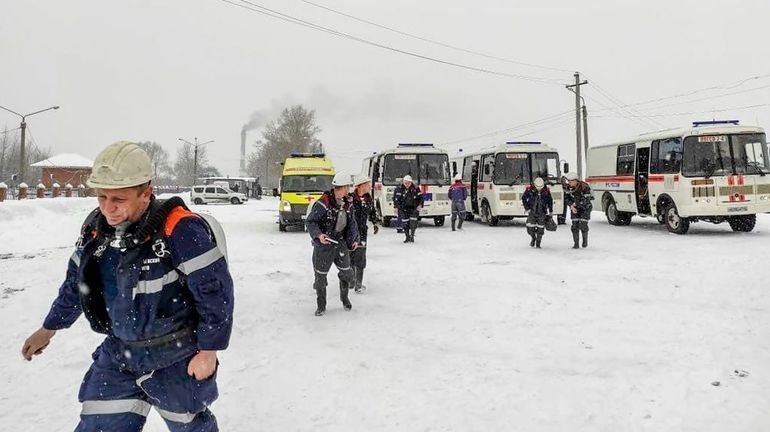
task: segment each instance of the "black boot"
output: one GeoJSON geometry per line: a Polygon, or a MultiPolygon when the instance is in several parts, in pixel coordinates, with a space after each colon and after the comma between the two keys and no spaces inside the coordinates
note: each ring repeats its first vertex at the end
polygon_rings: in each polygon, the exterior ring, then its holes
{"type": "Polygon", "coordinates": [[[530,233],[531,239],[530,243],[530,247],[535,247],[536,241],[536,235],[534,233],[530,233]]]}
{"type": "Polygon", "coordinates": [[[410,221],[410,231],[411,233],[410,238],[410,242],[414,243],[416,230],[417,228],[418,222],[416,221],[410,221]]]}
{"type": "Polygon", "coordinates": [[[352,308],[352,304],[351,304],[348,296],[349,290],[349,283],[341,280],[340,283],[340,298],[344,308],[346,311],[350,311],[352,308]]]}
{"type": "Polygon", "coordinates": [[[575,230],[572,231],[572,232],[574,244],[573,247],[573,249],[579,249],[579,231],[575,230]]]}
{"type": "Polygon", "coordinates": [[[325,310],[326,302],[325,298],[319,297],[317,299],[317,309],[315,313],[315,316],[321,316],[325,314],[325,310]]]}
{"type": "Polygon", "coordinates": [[[452,231],[456,231],[456,220],[457,219],[453,218],[451,220],[451,225],[452,231]]]}
{"type": "Polygon", "coordinates": [[[583,240],[582,242],[582,246],[583,248],[587,248],[588,246],[588,230],[583,230],[582,233],[583,240]]]}
{"type": "Polygon", "coordinates": [[[360,293],[366,290],[366,287],[362,284],[364,269],[360,267],[355,267],[356,277],[355,287],[355,291],[356,293],[360,293]]]}
{"type": "Polygon", "coordinates": [[[536,248],[540,249],[541,247],[541,243],[543,235],[542,233],[538,233],[536,237],[535,246],[536,248]]]}
{"type": "Polygon", "coordinates": [[[464,216],[460,216],[459,219],[457,228],[458,230],[462,230],[462,226],[465,218],[464,216]]]}

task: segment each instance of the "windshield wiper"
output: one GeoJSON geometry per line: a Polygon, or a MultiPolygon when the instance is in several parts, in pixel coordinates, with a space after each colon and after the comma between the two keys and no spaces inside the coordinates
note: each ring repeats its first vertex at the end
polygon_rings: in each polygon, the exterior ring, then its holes
{"type": "Polygon", "coordinates": [[[767,174],[760,168],[758,163],[756,162],[748,162],[747,161],[746,166],[748,168],[750,167],[755,169],[757,174],[758,174],[763,177],[767,174]]]}
{"type": "Polygon", "coordinates": [[[704,177],[707,179],[711,177],[715,172],[717,167],[715,162],[709,162],[704,170],[704,177]]]}

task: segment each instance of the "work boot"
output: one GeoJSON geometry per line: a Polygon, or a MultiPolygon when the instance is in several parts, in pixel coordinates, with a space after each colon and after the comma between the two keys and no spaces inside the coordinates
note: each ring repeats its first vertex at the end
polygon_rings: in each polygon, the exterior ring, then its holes
{"type": "Polygon", "coordinates": [[[321,316],[325,314],[325,310],[326,302],[325,298],[318,297],[317,300],[317,309],[315,312],[315,316],[321,316]]]}
{"type": "Polygon", "coordinates": [[[457,230],[462,230],[462,226],[464,221],[464,217],[460,217],[462,218],[459,218],[457,230]]]}
{"type": "Polygon", "coordinates": [[[456,231],[456,220],[457,219],[453,218],[451,220],[451,225],[452,231],[456,231]]]}
{"type": "Polygon", "coordinates": [[[531,236],[530,247],[534,247],[536,243],[536,235],[533,233],[531,233],[530,236],[531,236]]]}
{"type": "Polygon", "coordinates": [[[360,293],[366,290],[365,286],[362,283],[364,269],[360,267],[355,267],[356,273],[356,278],[355,287],[354,289],[356,293],[360,293]]]}
{"type": "Polygon", "coordinates": [[[347,290],[344,291],[346,292],[342,293],[341,292],[340,298],[344,308],[346,311],[350,311],[352,309],[352,305],[349,299],[347,290]]]}
{"type": "Polygon", "coordinates": [[[579,231],[572,231],[573,239],[574,242],[573,249],[579,249],[579,231]]]}
{"type": "Polygon", "coordinates": [[[582,246],[583,248],[587,248],[588,246],[588,231],[582,231],[583,240],[582,242],[582,246]]]}
{"type": "Polygon", "coordinates": [[[544,234],[538,233],[536,237],[535,243],[535,247],[539,249],[541,248],[541,243],[543,235],[544,234]]]}

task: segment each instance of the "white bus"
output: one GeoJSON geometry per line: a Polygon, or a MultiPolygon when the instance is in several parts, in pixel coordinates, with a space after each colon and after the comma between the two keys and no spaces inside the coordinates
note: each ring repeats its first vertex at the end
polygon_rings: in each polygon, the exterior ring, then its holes
{"type": "Polygon", "coordinates": [[[446,217],[451,213],[451,206],[448,197],[448,189],[451,183],[448,153],[432,144],[413,144],[403,143],[394,148],[378,152],[367,158],[363,162],[362,172],[373,180],[373,192],[378,220],[386,227],[390,225],[391,220],[398,216],[393,201],[393,195],[396,187],[401,184],[404,176],[409,175],[413,178],[414,182],[422,191],[424,199],[424,205],[420,213],[420,218],[433,218],[435,226],[443,226],[446,217]]]}
{"type": "Polygon", "coordinates": [[[542,177],[550,189],[554,203],[554,213],[560,213],[563,205],[563,192],[560,180],[561,176],[558,151],[539,142],[508,142],[502,145],[472,153],[461,153],[451,160],[453,173],[461,173],[463,181],[470,190],[466,200],[467,220],[474,220],[474,215],[481,218],[482,222],[495,226],[502,220],[508,220],[518,217],[527,217],[521,200],[526,188],[538,177],[542,177]]]}
{"type": "Polygon", "coordinates": [[[695,122],[692,127],[668,130],[643,135],[627,141],[590,148],[587,155],[588,168],[586,181],[591,185],[594,195],[611,225],[628,225],[634,215],[654,217],[672,233],[686,234],[691,222],[704,221],[715,223],[728,222],[734,231],[748,232],[754,229],[757,213],[770,212],[770,167],[764,130],[758,127],[740,126],[738,120],[720,121],[695,122]]]}

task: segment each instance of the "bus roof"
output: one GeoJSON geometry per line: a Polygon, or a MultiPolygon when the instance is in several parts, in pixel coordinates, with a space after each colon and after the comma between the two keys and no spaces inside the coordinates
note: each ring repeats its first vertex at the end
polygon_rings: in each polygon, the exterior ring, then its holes
{"type": "Polygon", "coordinates": [[[462,150],[453,157],[455,158],[472,156],[493,153],[513,153],[517,152],[528,153],[554,153],[559,151],[556,149],[540,142],[531,142],[508,142],[495,146],[486,147],[473,152],[463,152],[462,150]]]}
{"type": "Polygon", "coordinates": [[[416,144],[400,144],[396,147],[376,152],[368,157],[369,158],[380,155],[389,154],[448,154],[448,152],[442,148],[436,147],[432,144],[422,143],[416,144]]]}
{"type": "Polygon", "coordinates": [[[334,175],[335,171],[331,162],[327,157],[311,156],[290,156],[283,162],[283,171],[282,175],[334,175]]]}
{"type": "Polygon", "coordinates": [[[589,147],[592,148],[600,148],[616,146],[626,144],[657,140],[666,138],[708,135],[747,133],[764,133],[764,129],[756,126],[747,126],[737,125],[731,122],[695,122],[694,126],[667,129],[653,132],[645,133],[628,139],[589,147]]]}

